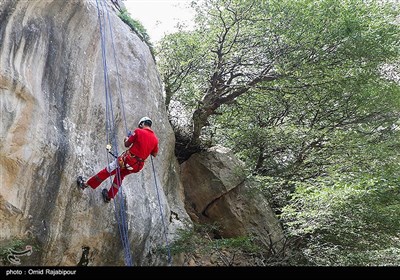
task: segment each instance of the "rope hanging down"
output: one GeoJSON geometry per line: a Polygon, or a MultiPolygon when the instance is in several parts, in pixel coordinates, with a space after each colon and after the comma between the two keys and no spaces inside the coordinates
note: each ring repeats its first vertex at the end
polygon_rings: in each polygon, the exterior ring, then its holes
{"type": "MultiPolygon", "coordinates": [[[[108,71],[106,49],[106,38],[107,30],[104,28],[107,22],[105,18],[105,10],[107,13],[107,17],[112,46],[117,73],[120,98],[120,105],[124,121],[125,129],[128,133],[124,109],[120,86],[118,68],[116,59],[110,19],[106,4],[100,3],[101,7],[99,7],[99,1],[96,0],[98,15],[101,40],[102,58],[104,74],[104,82],[106,105],[106,127],[107,143],[111,143],[115,148],[114,154],[118,155],[116,135],[117,127],[115,123],[111,94],[109,93],[111,90],[110,81],[108,77],[108,71]]],[[[120,207],[119,216],[117,215],[118,211],[114,212],[117,220],[121,238],[122,245],[124,249],[125,264],[128,266],[132,266],[133,261],[131,255],[128,236],[128,231],[125,213],[123,195],[119,195],[119,203],[120,207]]],[[[121,188],[121,178],[119,165],[117,165],[116,173],[117,179],[117,183],[121,188]]],[[[114,158],[110,160],[108,153],[107,155],[108,165],[114,158]]],[[[114,201],[115,209],[119,207],[114,199],[114,201]]],[[[110,181],[111,183],[111,176],[110,181]]]]}
{"type": "Polygon", "coordinates": [[[165,237],[168,254],[168,264],[171,265],[172,261],[171,257],[170,248],[168,241],[167,234],[166,226],[165,224],[164,217],[161,205],[160,197],[159,193],[158,188],[156,177],[155,169],[153,161],[153,159],[151,156],[151,161],[153,172],[154,179],[155,183],[155,186],[157,194],[158,201],[160,209],[160,213],[164,231],[164,237],[165,237]]]}
{"type": "MultiPolygon", "coordinates": [[[[108,165],[119,154],[116,136],[117,127],[115,123],[111,94],[110,95],[111,89],[110,82],[108,76],[108,71],[106,49],[106,41],[105,36],[107,32],[105,26],[107,22],[105,19],[105,10],[107,13],[107,17],[114,61],[117,74],[117,83],[119,92],[120,108],[123,118],[125,130],[128,136],[130,136],[130,132],[127,127],[123,101],[119,76],[119,72],[118,68],[111,24],[109,13],[106,4],[101,3],[102,14],[100,11],[99,4],[99,0],[96,0],[99,22],[99,26],[101,38],[102,57],[104,74],[104,81],[106,104],[106,123],[107,147],[110,142],[115,149],[112,153],[110,147],[107,148],[107,155],[108,165]],[[109,154],[111,154],[113,157],[110,161],[109,154]]],[[[127,266],[132,266],[133,261],[131,255],[128,236],[128,225],[126,221],[123,195],[119,195],[119,217],[116,210],[116,219],[118,223],[121,239],[124,250],[125,262],[127,266]]],[[[156,189],[160,211],[168,253],[168,264],[171,265],[171,257],[170,248],[168,242],[166,227],[159,194],[153,160],[151,156],[151,160],[154,176],[156,189]]],[[[118,186],[122,187],[121,182],[120,167],[117,165],[116,173],[118,186]]],[[[114,201],[115,209],[118,208],[115,199],[114,201]]]]}

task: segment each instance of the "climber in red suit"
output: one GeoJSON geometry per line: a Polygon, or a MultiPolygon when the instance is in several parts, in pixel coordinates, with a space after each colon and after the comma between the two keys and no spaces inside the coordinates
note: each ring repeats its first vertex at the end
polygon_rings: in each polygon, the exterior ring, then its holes
{"type": "Polygon", "coordinates": [[[155,158],[158,152],[158,138],[151,128],[152,124],[152,120],[148,117],[144,117],[139,121],[138,126],[129,137],[125,137],[124,142],[125,147],[128,149],[106,167],[93,176],[85,183],[82,176],[78,176],[77,182],[79,187],[83,190],[89,186],[93,189],[95,189],[105,180],[114,174],[113,184],[109,190],[105,189],[102,190],[102,194],[104,201],[108,203],[111,199],[115,197],[123,180],[126,175],[139,172],[144,166],[145,160],[151,155],[155,158]],[[117,172],[118,164],[120,172],[117,172]]]}

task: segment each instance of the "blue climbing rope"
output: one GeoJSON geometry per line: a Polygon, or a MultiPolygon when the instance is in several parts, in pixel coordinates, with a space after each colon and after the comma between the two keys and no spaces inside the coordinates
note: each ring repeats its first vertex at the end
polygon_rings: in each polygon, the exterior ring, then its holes
{"type": "MultiPolygon", "coordinates": [[[[102,14],[100,11],[99,2],[103,2],[100,0],[96,0],[99,22],[99,26],[101,38],[102,56],[104,75],[104,81],[106,105],[106,122],[107,144],[112,143],[113,148],[115,146],[114,155],[118,155],[118,148],[116,136],[117,128],[115,121],[112,102],[110,81],[108,75],[108,71],[105,34],[108,33],[104,26],[106,25],[105,14],[107,14],[110,38],[117,75],[117,83],[119,92],[120,108],[122,115],[127,136],[130,136],[131,132],[128,130],[127,125],[122,94],[117,60],[110,17],[106,4],[101,3],[102,14]]],[[[120,233],[122,245],[124,249],[125,262],[127,266],[132,266],[133,261],[131,255],[128,236],[128,225],[126,221],[123,195],[119,195],[119,210],[115,213],[120,233]],[[119,218],[117,214],[119,212],[119,218]]],[[[166,224],[165,224],[157,182],[153,160],[151,157],[151,160],[160,211],[168,253],[168,264],[171,265],[172,258],[171,257],[170,247],[168,243],[166,224]]],[[[117,184],[121,189],[121,182],[122,184],[120,169],[118,161],[115,175],[117,179],[117,184]]],[[[107,153],[108,164],[110,164],[109,152],[107,153]]],[[[114,198],[115,210],[118,206],[114,198]]],[[[113,158],[112,160],[118,160],[113,158]]]]}
{"type": "Polygon", "coordinates": [[[127,126],[126,117],[124,108],[123,95],[122,95],[120,79],[118,64],[117,62],[116,55],[115,47],[113,38],[114,38],[111,26],[111,23],[108,8],[107,10],[107,14],[109,25],[110,34],[111,38],[111,43],[113,51],[113,57],[115,62],[117,78],[118,90],[119,94],[120,106],[120,110],[121,110],[124,123],[125,130],[127,135],[131,134],[130,133],[127,126]]]}
{"type": "MultiPolygon", "coordinates": [[[[118,196],[119,202],[117,205],[116,200],[114,200],[114,204],[117,210],[118,205],[120,206],[119,212],[121,217],[119,225],[120,233],[122,237],[122,242],[124,243],[125,255],[130,256],[128,233],[128,226],[125,215],[126,212],[124,208],[125,203],[124,199],[122,195],[118,196]]],[[[124,123],[125,130],[128,136],[129,134],[125,114],[123,98],[121,90],[121,86],[119,77],[118,62],[117,64],[116,53],[114,43],[114,37],[112,32],[110,16],[109,11],[106,6],[105,10],[107,13],[107,17],[110,34],[112,49],[113,56],[117,73],[118,88],[119,94],[120,106],[120,110],[122,113],[124,123]]],[[[116,174],[117,178],[117,184],[121,189],[122,182],[119,165],[117,165],[117,170],[116,174]]],[[[116,151],[116,155],[119,155],[118,151],[116,138],[115,136],[113,145],[114,145],[116,151]]],[[[131,263],[129,256],[128,258],[128,263],[131,263]]],[[[112,134],[116,136],[116,133],[112,134]]],[[[114,189],[111,190],[114,192],[114,189]]]]}
{"type": "MultiPolygon", "coordinates": [[[[110,19],[106,4],[101,3],[102,14],[101,14],[98,0],[96,0],[99,23],[100,34],[101,36],[102,58],[104,74],[104,81],[106,105],[106,125],[107,143],[112,143],[112,145],[115,149],[114,153],[118,155],[117,141],[116,136],[117,127],[115,124],[111,94],[109,93],[111,90],[110,81],[108,77],[108,71],[106,49],[106,42],[105,38],[106,30],[102,23],[107,21],[104,19],[105,11],[106,10],[108,19],[108,23],[110,27],[110,33],[116,67],[118,76],[118,68],[115,53],[115,49],[113,41],[111,25],[110,19]]],[[[120,210],[115,212],[116,218],[118,222],[118,226],[120,233],[122,245],[124,249],[125,263],[128,266],[132,266],[133,263],[129,244],[127,223],[126,222],[123,195],[119,195],[119,200],[120,210]],[[119,212],[120,216],[116,215],[119,212]]],[[[120,109],[123,114],[125,128],[127,132],[127,128],[125,115],[119,79],[118,77],[118,83],[120,95],[120,109]]],[[[117,185],[121,188],[121,178],[120,169],[117,161],[116,175],[117,181],[117,185]]],[[[115,199],[114,201],[115,209],[118,208],[115,199]]],[[[107,153],[108,165],[111,162],[107,153]]],[[[117,160],[116,158],[111,160],[117,160]]]]}

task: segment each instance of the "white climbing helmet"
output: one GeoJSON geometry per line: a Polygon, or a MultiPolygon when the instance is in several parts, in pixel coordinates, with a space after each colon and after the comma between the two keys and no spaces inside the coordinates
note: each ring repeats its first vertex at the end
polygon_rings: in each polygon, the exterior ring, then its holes
{"type": "Polygon", "coordinates": [[[145,124],[148,125],[150,128],[152,124],[152,120],[148,117],[142,117],[139,122],[138,125],[138,127],[141,127],[143,123],[147,123],[145,124]]]}

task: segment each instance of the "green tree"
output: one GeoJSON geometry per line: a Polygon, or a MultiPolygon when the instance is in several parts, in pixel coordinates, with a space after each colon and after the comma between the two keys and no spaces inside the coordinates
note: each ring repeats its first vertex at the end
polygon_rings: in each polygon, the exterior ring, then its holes
{"type": "Polygon", "coordinates": [[[399,85],[400,35],[398,22],[399,6],[390,2],[349,0],[293,1],[227,1],[205,0],[197,9],[197,28],[191,32],[184,31],[165,37],[158,51],[160,69],[166,86],[167,105],[177,138],[176,153],[180,162],[209,144],[220,143],[230,147],[247,165],[251,176],[267,194],[282,222],[293,250],[298,253],[290,263],[320,265],[398,265],[399,191],[400,165],[400,89],[399,85]]]}
{"type": "Polygon", "coordinates": [[[251,93],[237,99],[234,105],[224,108],[224,113],[216,118],[216,122],[220,131],[215,137],[217,141],[229,146],[245,161],[253,174],[278,177],[289,180],[302,180],[324,175],[331,169],[339,169],[343,172],[351,172],[355,169],[365,170],[377,167],[367,167],[379,158],[391,158],[386,152],[382,151],[382,145],[395,147],[399,144],[393,141],[398,133],[400,113],[400,88],[398,84],[378,77],[374,80],[367,81],[363,84],[346,81],[339,92],[336,88],[340,85],[313,87],[313,91],[303,90],[301,94],[275,91],[267,95],[251,93]]]}
{"type": "MultiPolygon", "coordinates": [[[[208,125],[213,122],[213,117],[224,112],[224,106],[235,104],[239,97],[246,95],[268,96],[274,94],[307,95],[310,100],[315,100],[314,95],[322,91],[331,96],[338,94],[344,99],[350,90],[366,84],[373,84],[380,81],[378,67],[383,64],[391,62],[398,57],[399,28],[394,22],[397,10],[391,5],[373,1],[358,1],[354,0],[338,1],[329,0],[313,1],[306,0],[296,1],[276,1],[205,0],[197,7],[196,28],[192,31],[179,33],[164,37],[159,46],[157,54],[159,61],[160,71],[166,86],[167,104],[177,136],[176,153],[181,162],[203,147],[208,125]],[[182,121],[185,113],[191,117],[182,121]],[[174,122],[173,118],[180,120],[174,122]]],[[[321,96],[318,102],[324,102],[325,97],[321,96]]],[[[255,99],[247,98],[250,103],[255,99]]],[[[343,119],[347,116],[335,116],[343,119]]]]}
{"type": "Polygon", "coordinates": [[[366,174],[362,176],[337,175],[329,178],[320,179],[297,185],[291,203],[283,209],[282,218],[286,224],[289,238],[297,240],[298,248],[308,265],[332,265],[336,266],[351,265],[365,265],[396,266],[400,265],[399,250],[400,206],[399,179],[392,176],[385,178],[374,177],[366,174]]]}

